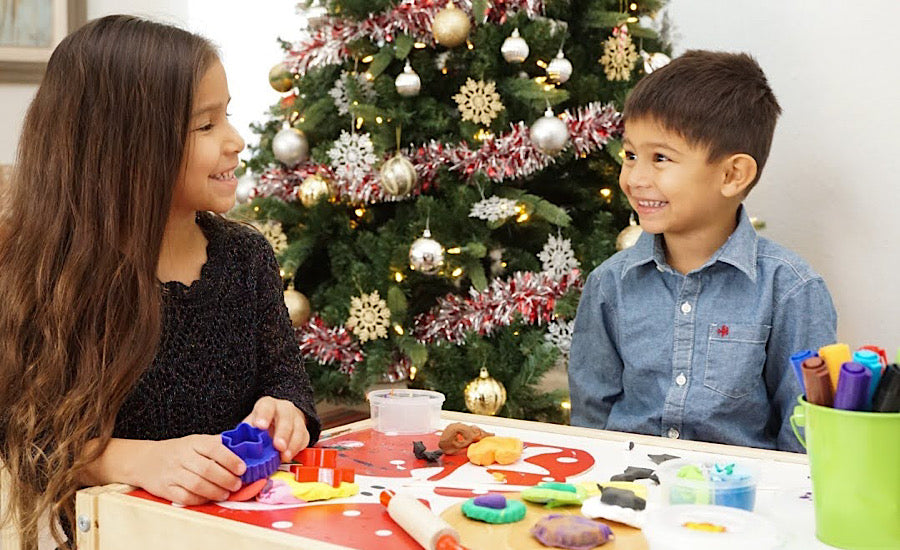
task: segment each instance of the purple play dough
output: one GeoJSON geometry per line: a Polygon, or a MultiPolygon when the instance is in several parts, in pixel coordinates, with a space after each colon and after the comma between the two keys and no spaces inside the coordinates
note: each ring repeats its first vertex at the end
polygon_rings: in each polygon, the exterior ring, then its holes
{"type": "Polygon", "coordinates": [[[474,504],[480,506],[495,509],[499,509],[501,510],[505,508],[507,503],[506,499],[503,495],[497,494],[486,494],[474,498],[474,504]]]}
{"type": "Polygon", "coordinates": [[[537,522],[531,530],[531,534],[546,546],[576,550],[589,550],[595,547],[606,543],[613,536],[613,532],[606,524],[588,519],[582,516],[554,514],[546,516],[537,522]]]}

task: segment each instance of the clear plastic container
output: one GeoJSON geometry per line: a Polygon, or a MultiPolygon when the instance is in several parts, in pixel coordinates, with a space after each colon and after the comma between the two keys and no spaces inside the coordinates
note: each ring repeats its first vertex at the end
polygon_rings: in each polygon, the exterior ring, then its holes
{"type": "Polygon", "coordinates": [[[650,550],[776,550],[784,547],[785,538],[773,522],[758,514],[735,508],[711,505],[678,505],[648,510],[643,529],[650,550]]]}
{"type": "Polygon", "coordinates": [[[752,464],[747,462],[689,460],[685,459],[665,461],[657,471],[661,486],[664,504],[689,504],[726,506],[750,511],[754,510],[758,472],[758,468],[752,464]]]}
{"type": "Polygon", "coordinates": [[[374,430],[385,433],[408,434],[422,434],[434,431],[439,427],[441,408],[446,396],[438,392],[426,390],[408,389],[387,389],[371,391],[366,395],[370,405],[371,416],[374,430]]]}

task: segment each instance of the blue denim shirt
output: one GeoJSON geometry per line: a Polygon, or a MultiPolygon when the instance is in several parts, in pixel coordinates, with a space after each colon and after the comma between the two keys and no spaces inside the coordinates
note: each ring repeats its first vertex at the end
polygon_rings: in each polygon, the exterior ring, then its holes
{"type": "Polygon", "coordinates": [[[801,389],[788,360],[793,352],[833,343],[836,339],[836,312],[824,281],[804,260],[784,247],[758,236],[741,206],[735,231],[703,266],[683,276],[666,263],[662,237],[644,233],[633,247],[617,253],[595,269],[587,279],[576,316],[568,371],[573,425],[763,448],[803,451],[789,427],[789,418],[801,389]]]}

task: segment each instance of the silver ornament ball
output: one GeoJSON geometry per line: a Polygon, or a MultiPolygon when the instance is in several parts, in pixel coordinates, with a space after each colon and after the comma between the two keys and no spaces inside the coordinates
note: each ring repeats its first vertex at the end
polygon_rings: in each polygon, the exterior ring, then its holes
{"type": "Polygon", "coordinates": [[[409,255],[410,268],[425,274],[431,275],[440,271],[444,264],[444,247],[437,241],[431,238],[431,232],[427,229],[423,232],[423,236],[413,242],[410,248],[409,255]]]}
{"type": "Polygon", "coordinates": [[[300,130],[289,126],[286,126],[276,134],[272,141],[272,150],[275,158],[287,166],[292,166],[307,159],[309,151],[309,143],[304,133],[300,130]]]}
{"type": "Polygon", "coordinates": [[[410,97],[418,95],[421,87],[421,80],[419,76],[411,67],[411,66],[408,60],[402,73],[397,76],[395,80],[395,86],[397,91],[401,96],[410,97]]]}
{"type": "Polygon", "coordinates": [[[547,155],[554,155],[566,147],[569,139],[568,129],[565,123],[553,114],[552,110],[548,109],[544,116],[535,121],[530,128],[530,137],[535,146],[547,155]]]}
{"type": "Polygon", "coordinates": [[[564,55],[561,50],[557,55],[548,65],[546,70],[549,78],[551,81],[559,84],[565,83],[570,77],[573,71],[573,67],[571,63],[564,55]]]}
{"type": "Polygon", "coordinates": [[[651,54],[643,50],[641,50],[640,54],[643,60],[644,73],[649,74],[658,69],[668,64],[671,60],[667,55],[661,52],[656,52],[651,54]]]}
{"type": "Polygon", "coordinates": [[[508,38],[505,39],[501,47],[501,54],[507,62],[514,63],[522,63],[528,57],[530,49],[526,41],[520,35],[517,27],[508,38]]]}
{"type": "Polygon", "coordinates": [[[253,193],[256,186],[256,179],[249,169],[238,179],[235,195],[237,204],[247,204],[253,197],[253,193]]]}
{"type": "Polygon", "coordinates": [[[382,188],[390,195],[395,197],[407,195],[411,191],[417,180],[417,174],[413,165],[406,157],[399,153],[385,162],[382,166],[380,171],[382,188]]]}
{"type": "Polygon", "coordinates": [[[643,232],[642,228],[638,224],[626,226],[619,234],[616,239],[616,249],[619,251],[632,247],[638,240],[643,232]]]}

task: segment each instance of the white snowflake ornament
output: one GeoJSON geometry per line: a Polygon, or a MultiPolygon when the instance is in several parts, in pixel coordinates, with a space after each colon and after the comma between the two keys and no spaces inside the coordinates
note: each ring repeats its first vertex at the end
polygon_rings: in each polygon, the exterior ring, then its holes
{"type": "Polygon", "coordinates": [[[351,102],[348,87],[348,81],[352,78],[356,80],[356,87],[363,99],[370,101],[374,99],[376,94],[370,81],[362,74],[352,75],[346,71],[342,71],[340,76],[335,82],[333,87],[328,93],[333,99],[339,114],[344,115],[349,114],[349,109],[351,102]]]}
{"type": "Polygon", "coordinates": [[[468,217],[481,219],[494,222],[506,219],[516,214],[516,201],[511,199],[503,198],[496,196],[491,196],[490,198],[481,200],[473,205],[468,217]]]}
{"type": "Polygon", "coordinates": [[[368,133],[354,134],[342,130],[341,135],[328,152],[332,167],[338,177],[352,181],[360,180],[370,171],[377,159],[374,153],[374,147],[368,133]]]}
{"type": "Polygon", "coordinates": [[[284,232],[280,223],[272,220],[268,220],[264,223],[256,222],[252,223],[263,235],[272,247],[275,254],[280,254],[286,249],[288,244],[287,237],[284,232]]]}
{"type": "Polygon", "coordinates": [[[558,318],[556,321],[548,324],[548,331],[544,336],[545,341],[557,347],[563,355],[568,355],[571,347],[572,337],[574,326],[574,320],[566,321],[558,318]]]}
{"type": "Polygon", "coordinates": [[[578,268],[580,264],[574,256],[570,240],[550,235],[547,242],[538,256],[542,263],[543,272],[547,273],[555,280],[559,280],[573,269],[578,268]]]}
{"type": "Polygon", "coordinates": [[[377,290],[371,293],[351,298],[351,306],[349,316],[345,326],[355,334],[360,341],[364,343],[369,340],[374,340],[380,338],[386,338],[390,319],[390,311],[385,300],[381,298],[377,290]]]}

